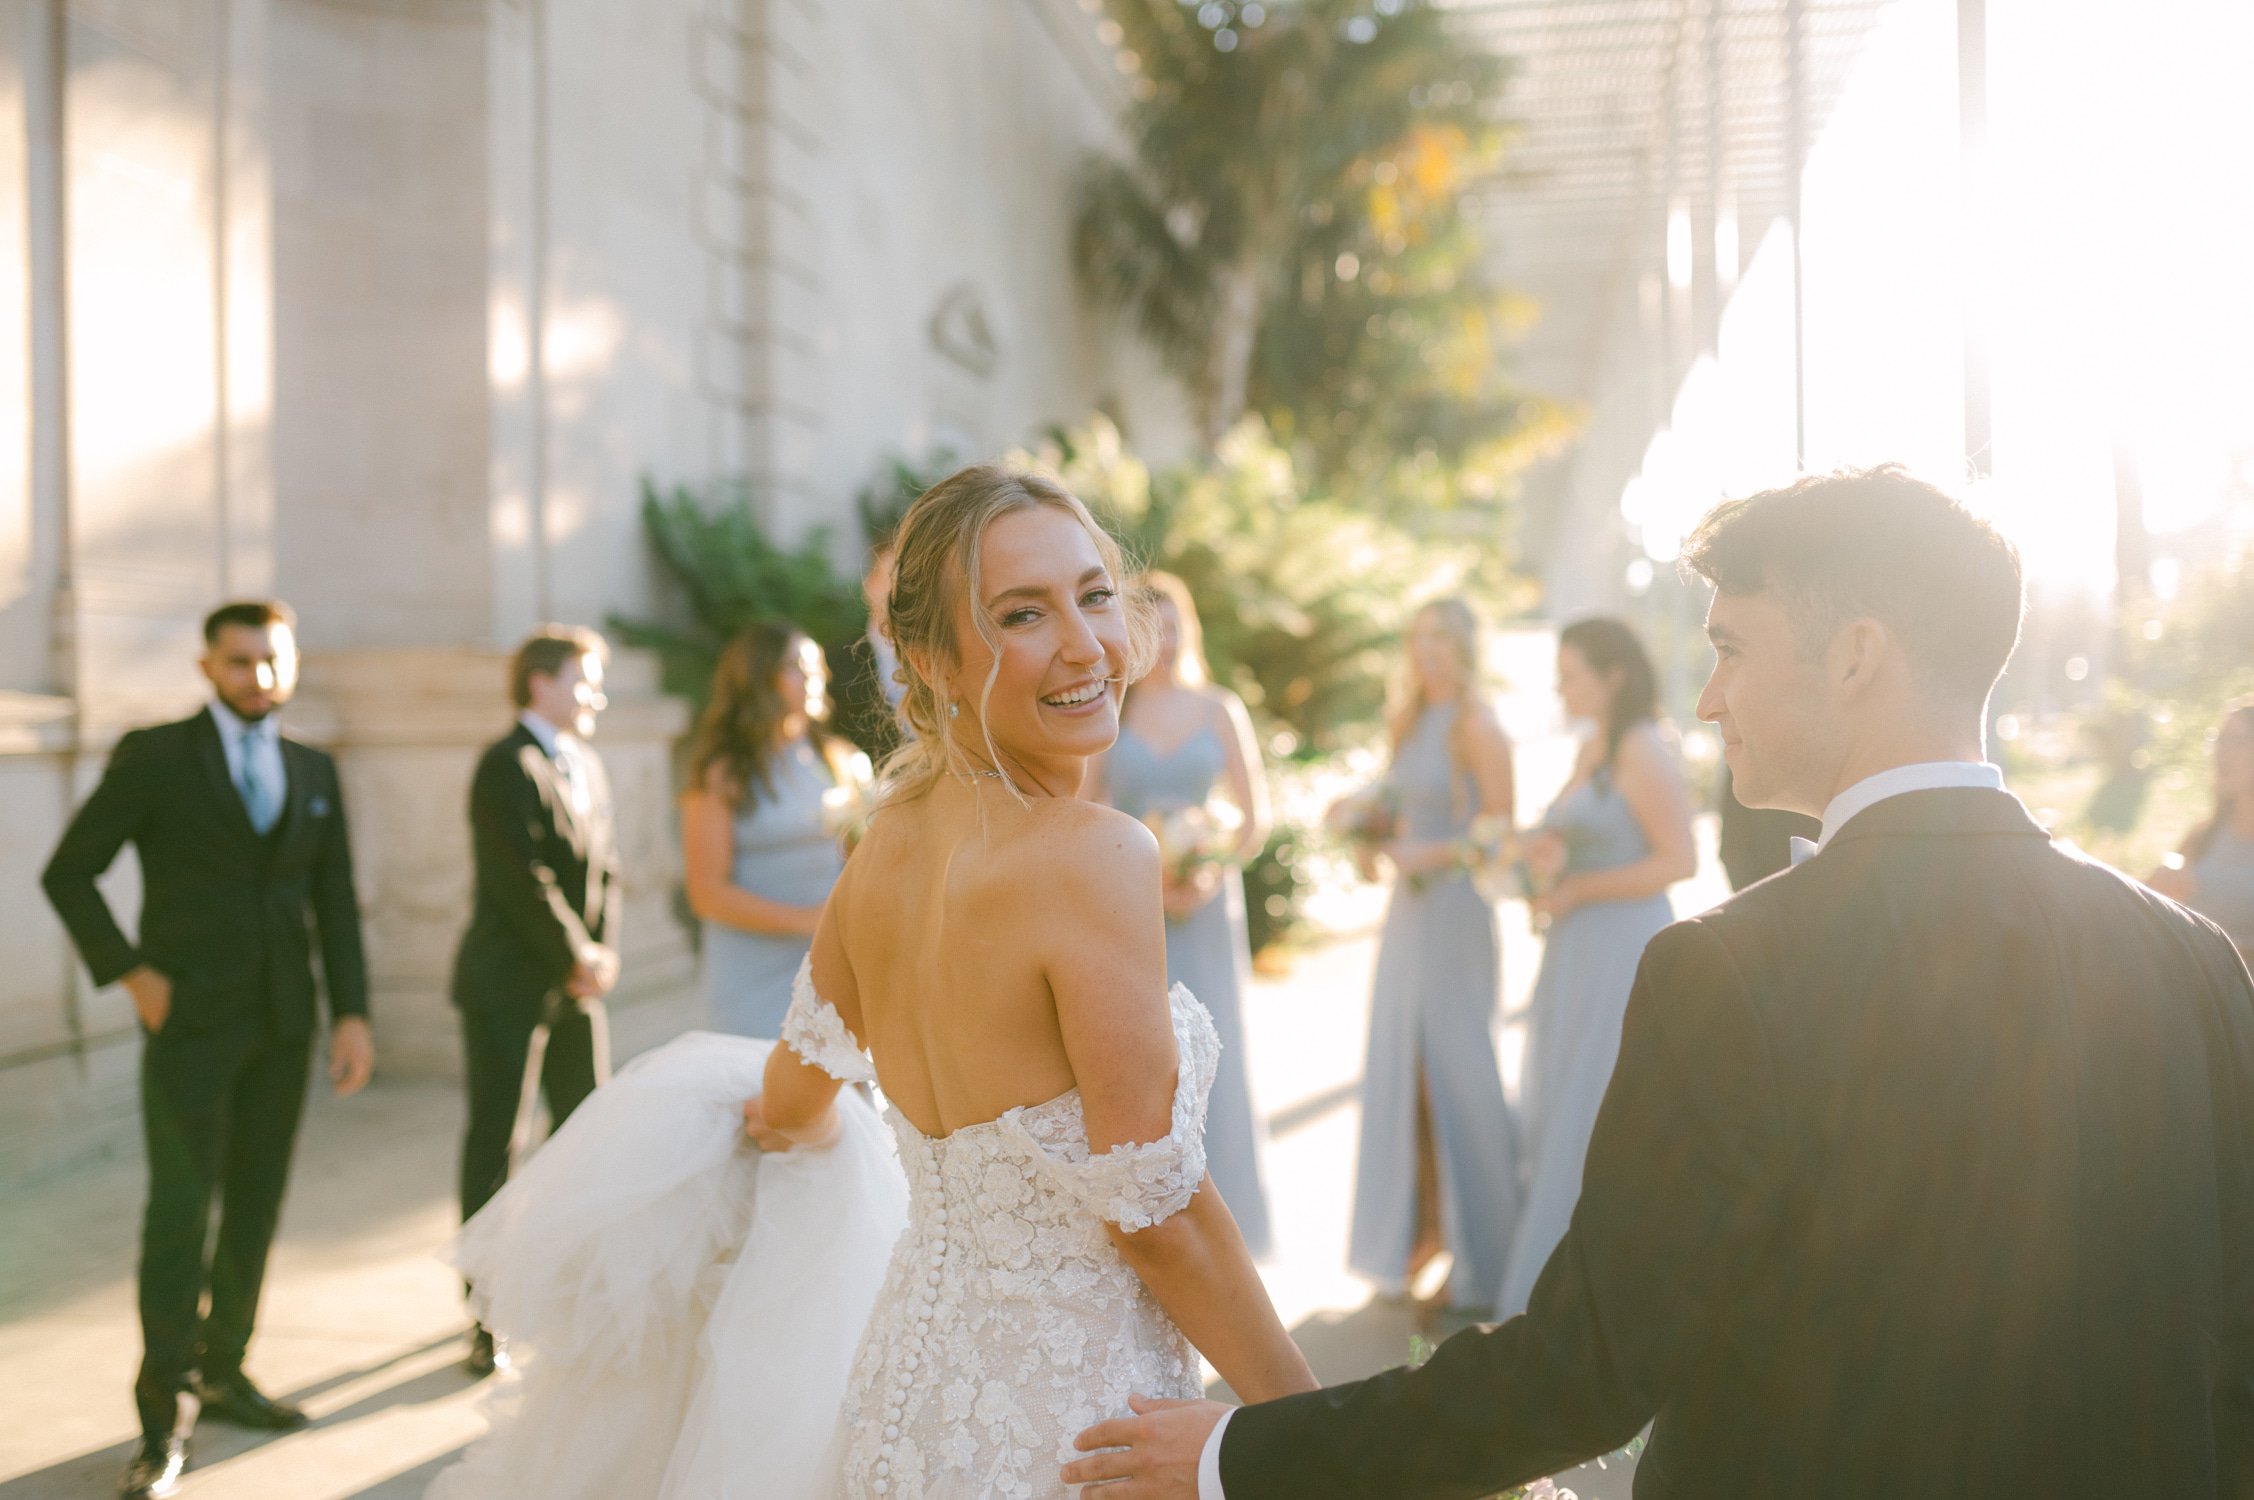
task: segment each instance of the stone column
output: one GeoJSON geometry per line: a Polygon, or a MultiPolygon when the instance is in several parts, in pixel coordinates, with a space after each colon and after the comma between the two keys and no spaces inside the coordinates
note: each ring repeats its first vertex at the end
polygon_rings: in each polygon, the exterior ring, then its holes
{"type": "MultiPolygon", "coordinates": [[[[300,698],[289,713],[294,731],[325,742],[339,756],[371,971],[371,1005],[384,1077],[461,1077],[459,1030],[447,993],[452,960],[471,907],[469,784],[479,752],[511,726],[505,650],[465,647],[373,649],[309,654],[300,698]]],[[[614,1042],[621,1058],[694,1022],[695,960],[686,930],[673,908],[679,880],[670,766],[672,745],[685,727],[685,705],[658,694],[655,661],[627,651],[612,661],[605,685],[612,704],[602,719],[596,742],[612,781],[624,873],[623,978],[612,1003],[614,1042]]]]}

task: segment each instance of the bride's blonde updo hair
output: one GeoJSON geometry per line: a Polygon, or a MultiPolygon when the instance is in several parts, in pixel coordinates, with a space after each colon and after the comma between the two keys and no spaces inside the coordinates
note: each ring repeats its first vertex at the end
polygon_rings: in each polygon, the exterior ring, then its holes
{"type": "Polygon", "coordinates": [[[1115,689],[1147,672],[1157,649],[1154,608],[1128,576],[1120,546],[1070,491],[1046,475],[994,465],[974,465],[957,471],[922,494],[908,509],[899,525],[885,627],[899,659],[898,679],[905,689],[899,711],[913,737],[885,762],[883,801],[917,796],[964,759],[957,729],[981,725],[986,762],[1000,770],[1006,786],[1017,792],[988,729],[985,709],[999,671],[1001,644],[994,624],[979,607],[970,611],[979,633],[996,658],[981,689],[976,720],[954,717],[939,682],[925,676],[921,662],[935,669],[961,660],[954,623],[957,598],[980,599],[982,540],[988,527],[1002,516],[1039,506],[1068,512],[1086,530],[1111,577],[1126,621],[1128,648],[1115,689]]]}

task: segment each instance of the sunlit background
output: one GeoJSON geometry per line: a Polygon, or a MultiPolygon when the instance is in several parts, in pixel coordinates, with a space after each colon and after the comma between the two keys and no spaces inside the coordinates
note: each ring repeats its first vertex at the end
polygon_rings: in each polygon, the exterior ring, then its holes
{"type": "Polygon", "coordinates": [[[1543,308],[1521,357],[1536,382],[1577,402],[1576,442],[1531,474],[1524,528],[1552,617],[1616,606],[1640,615],[1666,650],[1671,704],[1682,714],[1701,671],[1697,592],[1674,575],[1682,536],[1713,501],[1844,464],[1899,461],[1956,489],[2015,538],[2028,565],[2032,607],[2024,647],[1998,698],[1995,731],[2055,823],[2134,863],[2159,852],[2118,820],[2187,817],[2205,782],[2193,751],[2219,701],[2248,686],[2220,663],[2244,653],[2234,611],[2254,509],[2254,98],[2242,83],[2254,51],[2254,7],[2214,0],[2147,6],[2032,0],[1525,5],[1466,2],[1459,8],[1520,56],[1521,175],[1493,193],[1494,255],[1543,308]],[[2129,779],[2094,825],[2082,816],[2110,758],[2129,779]]]}
{"type": "MultiPolygon", "coordinates": [[[[1008,456],[1049,466],[1198,599],[1215,676],[1247,702],[1275,794],[1277,832],[1248,868],[1249,1029],[1285,1245],[1269,1284],[1295,1326],[1374,1368],[1406,1350],[1402,1309],[1371,1316],[1343,1255],[1374,928],[1388,888],[1359,880],[1324,813],[1383,773],[1401,625],[1422,599],[1460,591],[1486,616],[1493,697],[1517,745],[1518,812],[1532,819],[1566,781],[1576,746],[1554,691],[1557,628],[1589,612],[1626,616],[1655,650],[1710,850],[1720,771],[1691,707],[1707,665],[1702,592],[1675,567],[1685,532],[1714,501],[1841,465],[1898,460],[1964,494],[2020,543],[2035,605],[1990,725],[2011,785],[2056,833],[2141,876],[2212,812],[2209,733],[2254,668],[2254,2],[2238,0],[543,0],[408,6],[304,0],[47,0],[0,8],[0,939],[0,1190],[47,1194],[0,1224],[41,1226],[28,1250],[0,1240],[0,1362],[35,1403],[0,1439],[0,1493],[111,1493],[126,1433],[140,1034],[123,994],[94,986],[38,892],[38,869],[124,729],[195,710],[197,622],[220,595],[275,591],[296,603],[308,658],[290,729],[337,754],[352,814],[384,1068],[363,1113],[317,1102],[277,1304],[302,1335],[273,1356],[333,1421],[283,1444],[210,1453],[202,1493],[403,1500],[480,1425],[455,1367],[459,1288],[431,1255],[450,1230],[459,1037],[447,976],[470,885],[460,813],[476,753],[506,719],[507,648],[543,618],[603,626],[618,643],[603,728],[632,910],[614,1021],[621,1057],[703,1019],[695,924],[681,918],[673,765],[720,641],[751,619],[793,618],[828,650],[847,732],[883,740],[860,578],[873,531],[961,461],[1008,456]]],[[[1517,1080],[1520,1008],[1542,945],[1505,901],[1503,1069],[1517,1080]]],[[[1673,894],[1687,912],[1723,894],[1713,859],[1673,894]]],[[[136,875],[111,879],[130,924],[136,875]]]]}
{"type": "MultiPolygon", "coordinates": [[[[1765,235],[1723,316],[1719,353],[1698,359],[1621,503],[1649,558],[1664,563],[1712,496],[1775,482],[1805,468],[1898,459],[1943,477],[1972,478],[1980,504],[2012,532],[2040,585],[2105,595],[2115,586],[2117,520],[2128,505],[2154,542],[2146,582],[2163,596],[2224,537],[2242,536],[2254,511],[2254,174],[2245,170],[2254,109],[2240,66],[2254,44],[2254,9],[2221,1],[2145,8],[1989,0],[1986,138],[1964,130],[1957,91],[1958,6],[1950,0],[1895,0],[1881,14],[1838,107],[1810,150],[1805,191],[1806,445],[1795,454],[1791,419],[1793,274],[1790,226],[1765,235]],[[1981,452],[1966,449],[1966,347],[1985,357],[1994,423],[1981,452]]],[[[1687,286],[1686,256],[1670,269],[1687,286]]]]}

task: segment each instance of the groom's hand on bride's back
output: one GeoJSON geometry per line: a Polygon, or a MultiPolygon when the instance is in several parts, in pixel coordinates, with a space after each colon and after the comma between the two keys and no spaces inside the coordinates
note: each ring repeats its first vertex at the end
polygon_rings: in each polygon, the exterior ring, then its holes
{"type": "Polygon", "coordinates": [[[1136,1415],[1100,1423],[1081,1432],[1075,1440],[1074,1448],[1093,1455],[1065,1466],[1061,1475],[1067,1485],[1100,1485],[1105,1500],[1197,1500],[1200,1462],[1208,1436],[1230,1408],[1212,1400],[1157,1400],[1131,1396],[1130,1405],[1136,1415]]]}

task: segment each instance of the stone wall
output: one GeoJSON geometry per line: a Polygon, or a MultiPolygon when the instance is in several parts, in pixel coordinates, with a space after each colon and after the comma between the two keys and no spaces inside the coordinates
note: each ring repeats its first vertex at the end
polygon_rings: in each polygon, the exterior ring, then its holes
{"type": "MultiPolygon", "coordinates": [[[[1072,177],[1085,152],[1113,145],[1119,75],[1074,0],[0,0],[0,952],[0,1181],[132,1144],[137,1032],[121,992],[92,992],[37,888],[38,868],[120,732],[197,706],[196,621],[221,596],[275,591],[300,608],[308,674],[290,729],[336,751],[344,773],[371,952],[383,1073],[451,1073],[456,1042],[442,991],[467,892],[466,782],[478,747],[507,726],[500,667],[513,640],[544,618],[598,623],[667,607],[640,534],[639,486],[745,481],[783,531],[827,523],[850,566],[852,497],[890,454],[986,456],[1105,405],[1162,452],[1188,430],[1169,388],[1075,296],[1067,246],[1072,177]]],[[[693,949],[673,913],[676,872],[668,756],[683,715],[631,654],[617,662],[601,746],[619,789],[631,902],[617,1036],[626,1051],[695,1015],[693,949]]],[[[122,915],[138,900],[130,853],[107,881],[122,915]]]]}

